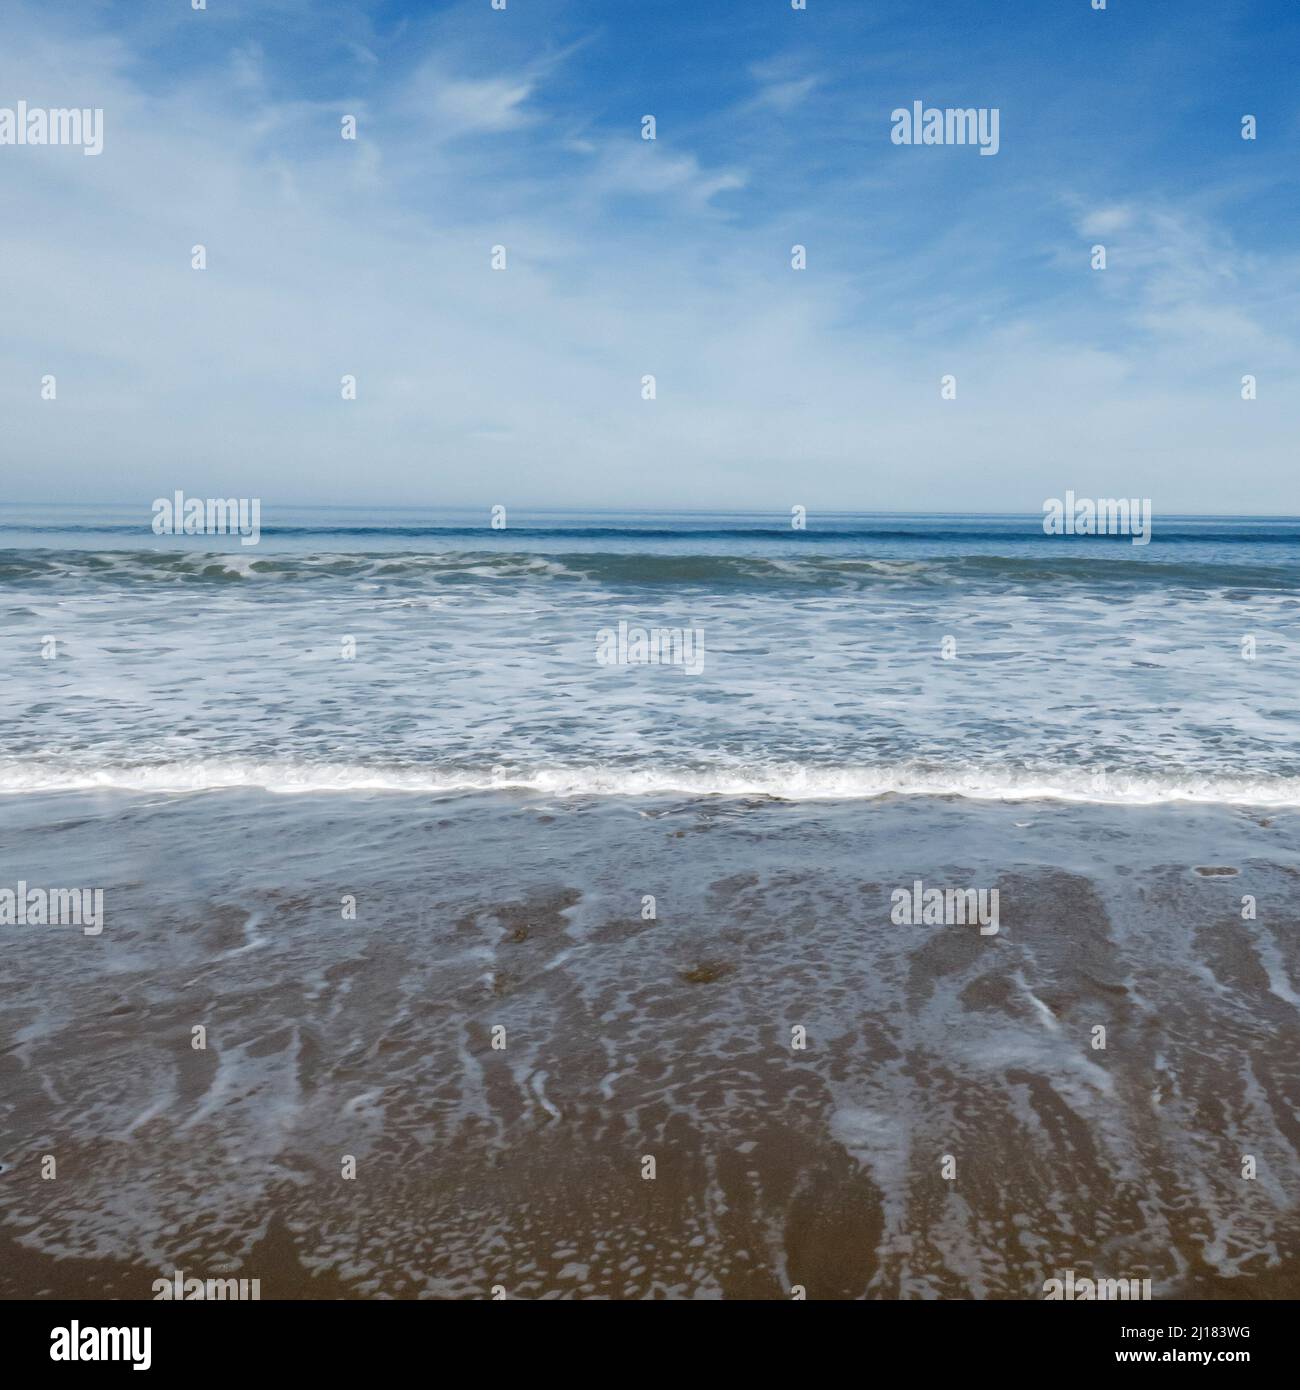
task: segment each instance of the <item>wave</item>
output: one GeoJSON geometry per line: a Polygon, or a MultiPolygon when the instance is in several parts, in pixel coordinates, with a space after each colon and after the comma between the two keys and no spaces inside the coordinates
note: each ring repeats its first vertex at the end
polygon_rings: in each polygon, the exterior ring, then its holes
{"type": "Polygon", "coordinates": [[[375,584],[472,584],[487,580],[591,582],[605,584],[767,589],[866,588],[874,586],[1053,585],[1147,588],[1240,589],[1291,592],[1300,589],[1300,568],[1211,561],[1136,559],[1110,549],[1085,556],[1062,547],[1026,555],[985,555],[888,557],[784,554],[777,556],[695,553],[471,551],[266,554],[163,550],[59,551],[51,550],[0,550],[0,581],[14,587],[71,584],[88,588],[156,584],[192,586],[343,582],[375,584]]]}
{"type": "Polygon", "coordinates": [[[1300,777],[1252,777],[1186,772],[1108,773],[1101,782],[1090,769],[997,767],[941,768],[906,762],[858,767],[819,767],[788,763],[748,766],[684,767],[599,765],[475,769],[463,767],[310,762],[292,759],[268,760],[206,759],[164,763],[83,765],[51,759],[0,760],[0,794],[112,791],[182,794],[251,788],[277,794],[395,793],[442,796],[471,793],[519,793],[556,798],[718,797],[802,801],[866,800],[887,797],[944,797],[991,801],[1053,801],[1132,805],[1187,803],[1252,807],[1300,807],[1300,777]]]}

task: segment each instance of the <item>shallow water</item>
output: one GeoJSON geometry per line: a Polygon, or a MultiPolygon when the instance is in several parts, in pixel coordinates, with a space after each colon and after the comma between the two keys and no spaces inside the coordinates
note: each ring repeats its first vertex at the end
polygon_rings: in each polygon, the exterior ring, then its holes
{"type": "Polygon", "coordinates": [[[6,858],[30,879],[105,883],[106,929],[94,939],[64,927],[14,928],[0,1022],[6,1172],[0,1180],[1,1292],[97,1288],[136,1298],[171,1270],[261,1278],[264,1297],[311,1295],[605,1297],[816,1297],[1039,1297],[1049,1277],[1151,1278],[1155,1297],[1300,1295],[1296,1106],[1300,1098],[1299,846],[1295,813],[897,798],[823,806],[754,800],[276,795],[248,790],[162,796],[99,792],[0,801],[6,858]],[[1000,889],[999,931],[892,923],[891,892],[915,881],[1000,889]],[[42,1153],[58,1155],[58,1181],[39,1180],[42,1153]],[[190,1048],[193,1025],[208,1028],[206,1051],[190,1048]],[[1242,920],[1244,893],[1258,898],[1258,917],[1242,920]]]}

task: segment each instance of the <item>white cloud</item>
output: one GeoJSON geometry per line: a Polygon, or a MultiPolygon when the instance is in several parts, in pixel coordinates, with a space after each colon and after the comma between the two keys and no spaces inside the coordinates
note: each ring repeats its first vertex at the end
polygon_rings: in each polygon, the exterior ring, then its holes
{"type": "Polygon", "coordinates": [[[1081,219],[1080,228],[1084,235],[1090,236],[1109,235],[1126,227],[1131,222],[1131,209],[1119,206],[1099,208],[1087,214],[1081,219]]]}
{"type": "Polygon", "coordinates": [[[755,100],[756,105],[770,107],[783,112],[792,110],[804,101],[818,85],[819,78],[810,75],[800,78],[771,82],[762,87],[755,100]]]}
{"type": "MultiPolygon", "coordinates": [[[[533,89],[530,82],[512,79],[467,80],[447,78],[435,70],[425,69],[416,83],[416,90],[421,92],[433,119],[440,129],[460,134],[479,132],[498,132],[516,129],[526,123],[527,115],[521,108],[533,89]]],[[[422,98],[413,91],[413,98],[419,102],[422,98]]]]}
{"type": "MultiPolygon", "coordinates": [[[[0,411],[7,496],[146,500],[180,486],[197,494],[330,501],[611,505],[1026,508],[1071,486],[1084,495],[1152,495],[1159,510],[1300,510],[1293,442],[1300,426],[1294,323],[1298,268],[1279,257],[1244,258],[1229,239],[1182,209],[1127,203],[1078,213],[1113,218],[1113,267],[1094,279],[1084,257],[1057,303],[1004,308],[1001,279],[986,290],[952,279],[964,253],[989,239],[977,213],[944,206],[946,232],[931,248],[881,234],[876,199],[869,230],[833,204],[755,207],[744,169],[716,166],[675,142],[573,129],[551,112],[542,68],[464,76],[445,53],[432,54],[399,99],[279,100],[199,80],[158,92],[135,84],[120,46],[74,37],[53,46],[15,25],[0,56],[0,91],[84,93],[106,108],[106,151],[97,160],[64,150],[0,150],[9,208],[0,263],[0,411]],[[785,217],[816,232],[809,271],[790,270],[785,217]],[[361,114],[361,140],[339,140],[339,111],[361,114]],[[1241,402],[1238,378],[1258,372],[1260,400],[1241,402]],[[57,373],[59,401],[39,401],[39,378],[57,373]],[[190,246],[208,245],[210,270],[189,270],[190,246]],[[511,268],[493,273],[488,248],[507,244],[511,268]],[[341,374],[358,375],[358,401],[339,400],[341,374]],[[939,377],[958,375],[958,401],[940,401],[939,377]],[[658,400],[640,400],[642,374],[657,375],[658,400]],[[722,194],[744,192],[745,216],[722,194]]],[[[1031,236],[1003,256],[1035,254],[1031,236]]]]}
{"type": "Polygon", "coordinates": [[[736,169],[703,170],[695,155],[674,153],[658,141],[637,140],[609,141],[597,149],[596,167],[589,177],[590,188],[603,195],[619,193],[652,195],[672,193],[703,203],[721,193],[745,187],[744,171],[736,169]]]}

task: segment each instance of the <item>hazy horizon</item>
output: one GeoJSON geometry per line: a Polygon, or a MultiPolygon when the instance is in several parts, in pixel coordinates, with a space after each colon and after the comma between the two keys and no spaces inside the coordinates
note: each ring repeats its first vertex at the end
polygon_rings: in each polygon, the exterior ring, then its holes
{"type": "MultiPolygon", "coordinates": [[[[682,507],[649,505],[632,507],[567,505],[559,503],[533,503],[526,500],[509,504],[512,512],[567,515],[607,515],[662,516],[683,515],[756,516],[769,514],[788,525],[789,509],[753,507],[746,508],[682,507]]],[[[405,511],[455,513],[464,512],[483,513],[485,529],[490,529],[489,522],[492,503],[446,505],[428,502],[368,502],[323,503],[289,499],[271,502],[269,507],[286,511],[405,511]]],[[[807,515],[815,530],[815,517],[885,516],[1042,519],[1043,508],[1034,511],[878,508],[810,508],[807,515]]],[[[1300,521],[1300,513],[1264,512],[1155,512],[1154,520],[1300,521]]],[[[97,499],[73,502],[38,499],[0,502],[0,508],[108,508],[124,510],[141,506],[139,500],[97,499]]],[[[201,495],[192,489],[181,489],[189,498],[201,495]]],[[[148,504],[144,504],[143,525],[148,523],[148,504]]]]}

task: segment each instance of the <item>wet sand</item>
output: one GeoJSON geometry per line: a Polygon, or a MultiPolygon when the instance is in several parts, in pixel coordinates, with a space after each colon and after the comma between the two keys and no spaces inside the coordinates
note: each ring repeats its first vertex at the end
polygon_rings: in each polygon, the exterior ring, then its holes
{"type": "Polygon", "coordinates": [[[1154,1297],[1300,1297],[1300,818],[1293,812],[896,799],[840,803],[303,796],[226,792],[174,798],[87,794],[0,801],[4,879],[105,887],[107,927],[96,939],[64,927],[11,927],[0,999],[0,1296],[150,1298],[152,1281],[173,1273],[260,1278],[263,1297],[660,1297],[839,1298],[1039,1298],[1049,1277],[1151,1278],[1154,1297]],[[918,879],[931,886],[998,888],[1000,929],[891,922],[891,892],[918,879]],[[57,1178],[41,1180],[43,1154],[57,1157],[57,1178]]]}

